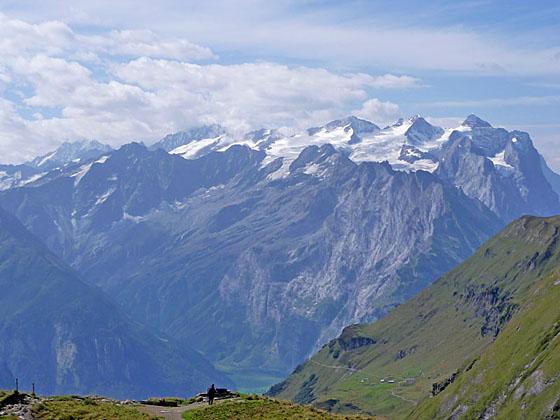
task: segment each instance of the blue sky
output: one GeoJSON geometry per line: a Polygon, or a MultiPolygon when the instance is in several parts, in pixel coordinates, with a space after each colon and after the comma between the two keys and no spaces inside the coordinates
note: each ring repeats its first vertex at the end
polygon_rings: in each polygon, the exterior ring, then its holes
{"type": "Polygon", "coordinates": [[[44,151],[67,139],[94,137],[114,145],[135,139],[151,141],[168,132],[207,122],[222,122],[238,131],[263,125],[312,125],[353,112],[382,124],[402,115],[421,114],[448,125],[473,112],[494,124],[528,131],[551,165],[560,171],[560,2],[554,1],[321,1],[274,1],[251,0],[225,1],[123,1],[69,2],[48,0],[40,2],[0,0],[2,22],[0,48],[0,149],[8,161],[16,161],[44,151]]]}

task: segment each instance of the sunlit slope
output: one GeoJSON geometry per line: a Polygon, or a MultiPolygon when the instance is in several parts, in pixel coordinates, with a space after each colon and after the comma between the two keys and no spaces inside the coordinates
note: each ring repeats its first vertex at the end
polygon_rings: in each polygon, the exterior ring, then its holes
{"type": "Polygon", "coordinates": [[[409,416],[413,419],[422,418],[448,418],[454,415],[458,418],[484,418],[491,416],[503,419],[526,418],[530,419],[545,418],[560,419],[560,278],[557,271],[544,276],[541,282],[535,284],[522,302],[522,307],[519,316],[514,316],[511,321],[493,344],[486,349],[470,370],[457,376],[456,380],[434,398],[426,400],[409,416]]]}
{"type": "MultiPolygon", "coordinates": [[[[558,242],[560,217],[546,218],[524,217],[514,222],[478,250],[471,258],[408,302],[395,309],[384,319],[373,324],[347,327],[339,338],[325,346],[307,362],[296,369],[288,379],[271,390],[272,395],[341,412],[358,411],[395,418],[406,417],[414,408],[418,410],[412,417],[433,415],[449,393],[476,372],[486,371],[493,380],[492,391],[481,378],[481,385],[490,401],[495,393],[506,392],[503,388],[515,374],[516,359],[509,360],[508,335],[517,333],[516,326],[521,324],[534,325],[531,334],[517,336],[517,345],[528,350],[525,358],[529,361],[541,350],[534,349],[535,342],[544,339],[544,333],[554,336],[560,310],[560,304],[554,305],[553,293],[558,293],[555,277],[560,279],[558,242]],[[489,367],[505,372],[500,383],[489,367]],[[530,321],[546,308],[547,315],[539,318],[539,324],[530,321]],[[438,397],[416,406],[431,395],[432,390],[439,393],[438,397]]],[[[544,376],[560,370],[546,350],[542,350],[544,376]]],[[[472,398],[483,398],[473,391],[472,398]]]]}

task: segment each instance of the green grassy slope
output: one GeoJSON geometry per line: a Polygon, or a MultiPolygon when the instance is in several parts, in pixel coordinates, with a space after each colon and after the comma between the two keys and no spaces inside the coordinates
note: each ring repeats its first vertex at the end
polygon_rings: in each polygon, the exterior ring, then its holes
{"type": "MultiPolygon", "coordinates": [[[[481,356],[469,371],[463,373],[445,390],[433,398],[426,400],[410,415],[411,419],[449,418],[453,415],[465,418],[478,418],[493,414],[502,419],[512,419],[524,417],[529,419],[560,418],[560,277],[557,272],[544,276],[543,281],[533,286],[522,302],[522,316],[515,316],[497,339],[481,356]]],[[[556,267],[560,268],[559,260],[556,267]]]]}
{"type": "Polygon", "coordinates": [[[224,420],[228,419],[247,420],[260,419],[273,420],[296,419],[333,420],[352,419],[364,419],[367,417],[345,416],[341,416],[332,414],[309,407],[298,405],[284,401],[279,401],[261,397],[249,397],[241,399],[223,402],[223,403],[188,411],[183,414],[183,418],[187,420],[224,420]]]}
{"type": "MultiPolygon", "coordinates": [[[[549,354],[557,343],[551,338],[557,331],[554,325],[560,315],[560,306],[551,298],[560,272],[558,241],[560,226],[560,217],[546,218],[525,217],[513,223],[479,249],[475,255],[408,302],[398,307],[382,320],[373,324],[347,327],[339,338],[330,342],[306,363],[297,368],[288,379],[271,390],[272,395],[340,412],[362,412],[396,418],[406,417],[416,408],[412,417],[452,414],[456,404],[449,404],[450,410],[437,411],[448,396],[465,380],[474,389],[473,383],[480,381],[479,387],[485,391],[484,395],[474,390],[464,397],[479,401],[481,407],[508,390],[503,388],[520,373],[515,367],[533,360],[538,350],[533,344],[539,340],[550,339],[549,350],[542,350],[542,376],[537,373],[538,381],[552,380],[560,371],[559,361],[549,354]],[[527,350],[523,358],[510,359],[508,334],[513,334],[512,329],[518,334],[516,345],[527,350]],[[429,398],[434,385],[441,391],[449,381],[453,383],[433,398],[429,398]],[[534,325],[525,328],[527,336],[516,331],[518,324],[534,325]],[[488,380],[478,378],[481,372],[487,372],[488,380]],[[539,323],[532,322],[530,317],[539,318],[539,323]],[[546,312],[546,316],[539,317],[540,311],[546,312]]],[[[556,404],[544,394],[554,391],[556,384],[529,398],[542,400],[538,407],[556,404]]],[[[507,396],[500,413],[524,404],[522,398],[512,404],[507,396]]],[[[533,368],[527,368],[526,388],[535,381],[533,368]]],[[[535,369],[539,369],[541,362],[535,362],[535,369]]]]}
{"type": "MultiPolygon", "coordinates": [[[[376,420],[372,417],[358,416],[346,416],[329,413],[307,406],[296,405],[287,401],[280,401],[253,395],[234,399],[217,401],[213,406],[198,403],[182,405],[175,408],[158,407],[163,410],[149,414],[151,410],[146,411],[146,406],[96,397],[68,396],[60,396],[47,398],[30,406],[30,413],[36,420],[72,420],[76,419],[103,420],[141,420],[162,419],[164,415],[174,419],[180,416],[187,420],[227,420],[231,419],[244,420],[264,419],[269,420],[299,419],[326,420],[361,420],[376,420]]],[[[12,420],[17,417],[0,417],[0,419],[12,420]]]]}
{"type": "Polygon", "coordinates": [[[34,418],[38,420],[68,420],[72,419],[103,420],[149,420],[153,418],[148,415],[141,412],[134,406],[120,405],[113,402],[105,402],[86,397],[81,397],[70,396],[66,397],[56,397],[43,402],[33,407],[31,411],[34,418]]]}

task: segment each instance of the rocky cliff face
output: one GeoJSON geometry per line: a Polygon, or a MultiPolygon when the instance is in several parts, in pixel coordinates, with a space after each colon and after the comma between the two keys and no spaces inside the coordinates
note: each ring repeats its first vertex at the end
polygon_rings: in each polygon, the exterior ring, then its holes
{"type": "Polygon", "coordinates": [[[540,157],[527,133],[516,131],[509,132],[500,128],[494,128],[474,117],[465,121],[462,125],[470,127],[470,131],[457,131],[452,134],[448,143],[443,146],[440,155],[440,163],[436,173],[442,178],[461,188],[468,196],[478,199],[505,221],[508,222],[524,214],[552,215],[558,212],[559,206],[558,196],[544,174],[540,157]]]}

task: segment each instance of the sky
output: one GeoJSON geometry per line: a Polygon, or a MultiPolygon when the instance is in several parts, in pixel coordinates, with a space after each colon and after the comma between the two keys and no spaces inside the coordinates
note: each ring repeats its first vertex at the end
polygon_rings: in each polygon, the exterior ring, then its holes
{"type": "Polygon", "coordinates": [[[354,113],[383,126],[401,117],[420,114],[441,125],[453,126],[473,112],[496,126],[527,131],[551,166],[560,172],[560,1],[477,0],[465,1],[289,0],[131,1],[0,0],[0,163],[20,162],[49,151],[65,140],[96,139],[115,146],[132,141],[153,142],[168,133],[208,123],[220,123],[236,134],[263,127],[309,127],[354,113]]]}

